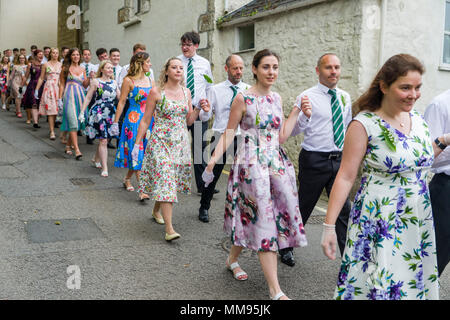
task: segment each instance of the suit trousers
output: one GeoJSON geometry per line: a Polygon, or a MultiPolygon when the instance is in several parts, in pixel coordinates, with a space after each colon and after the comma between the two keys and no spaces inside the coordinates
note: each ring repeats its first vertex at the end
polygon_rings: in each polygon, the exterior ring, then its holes
{"type": "Polygon", "coordinates": [[[202,175],[207,165],[204,158],[204,151],[208,143],[204,139],[204,135],[208,128],[208,121],[203,122],[197,119],[192,126],[188,126],[188,130],[191,132],[192,140],[192,144],[191,146],[192,150],[192,154],[194,162],[194,173],[197,190],[199,192],[203,191],[204,184],[202,179],[202,175]]]}
{"type": "MultiPolygon", "coordinates": [[[[216,164],[213,169],[214,179],[208,186],[209,187],[204,188],[202,193],[200,202],[201,208],[208,210],[210,209],[210,205],[214,194],[215,187],[219,179],[223,169],[226,163],[227,157],[232,152],[233,159],[236,153],[239,139],[236,135],[233,142],[224,154],[222,158],[216,164]]],[[[211,139],[210,144],[212,150],[210,155],[212,155],[219,140],[222,134],[219,132],[215,132],[211,139]]]]}
{"type": "Polygon", "coordinates": [[[450,183],[450,176],[443,173],[435,174],[429,185],[430,194],[433,216],[435,229],[436,245],[438,270],[439,276],[441,275],[450,260],[450,183]]]}
{"type": "MultiPolygon", "coordinates": [[[[329,198],[331,190],[341,163],[341,152],[320,152],[308,151],[303,149],[300,153],[299,158],[299,205],[302,221],[305,226],[324,189],[324,187],[329,198]]],[[[342,257],[345,246],[348,222],[351,208],[350,202],[347,198],[345,203],[340,213],[336,222],[336,232],[339,249],[342,257]]]]}

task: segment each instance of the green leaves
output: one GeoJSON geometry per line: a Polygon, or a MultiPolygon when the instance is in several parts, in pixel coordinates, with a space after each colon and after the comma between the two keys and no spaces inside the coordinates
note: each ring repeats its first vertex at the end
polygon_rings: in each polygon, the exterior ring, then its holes
{"type": "Polygon", "coordinates": [[[380,123],[379,122],[379,126],[382,132],[382,135],[387,145],[390,150],[396,152],[395,138],[394,137],[391,131],[389,130],[380,123]]]}
{"type": "Polygon", "coordinates": [[[204,74],[203,76],[206,81],[210,84],[214,83],[213,82],[212,80],[208,75],[204,74]]]}

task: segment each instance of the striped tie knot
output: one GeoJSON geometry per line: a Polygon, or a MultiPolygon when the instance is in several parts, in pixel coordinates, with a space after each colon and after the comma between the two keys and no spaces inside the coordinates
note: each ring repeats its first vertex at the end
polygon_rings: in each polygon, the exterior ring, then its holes
{"type": "Polygon", "coordinates": [[[338,99],[337,98],[337,94],[336,89],[331,89],[327,93],[331,95],[331,106],[332,114],[333,128],[334,142],[336,146],[340,149],[342,149],[345,135],[344,130],[344,126],[342,110],[338,99]]]}

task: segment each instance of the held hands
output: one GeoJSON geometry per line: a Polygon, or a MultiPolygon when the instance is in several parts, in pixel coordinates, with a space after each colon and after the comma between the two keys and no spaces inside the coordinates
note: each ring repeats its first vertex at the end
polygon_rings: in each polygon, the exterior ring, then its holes
{"type": "Polygon", "coordinates": [[[198,109],[202,109],[205,113],[209,112],[210,108],[210,104],[208,100],[209,99],[200,99],[199,104],[195,107],[198,109]]]}
{"type": "Polygon", "coordinates": [[[309,120],[310,116],[311,118],[312,112],[312,107],[309,99],[306,95],[301,98],[301,110],[309,120]]]}
{"type": "Polygon", "coordinates": [[[336,259],[336,252],[337,238],[335,230],[335,225],[329,225],[324,223],[323,227],[324,225],[322,234],[321,243],[322,249],[324,253],[329,259],[334,260],[336,259]]]}
{"type": "Polygon", "coordinates": [[[116,122],[112,124],[110,128],[110,134],[113,136],[119,136],[120,132],[119,131],[119,124],[116,122]]]}
{"type": "Polygon", "coordinates": [[[207,169],[206,167],[202,175],[202,178],[205,183],[205,189],[214,179],[214,175],[212,171],[208,171],[208,167],[207,169]]]}
{"type": "Polygon", "coordinates": [[[139,153],[139,144],[135,143],[131,154],[132,158],[132,160],[137,162],[138,161],[139,153]]]}
{"type": "Polygon", "coordinates": [[[85,117],[84,112],[81,112],[78,118],[78,120],[81,122],[79,123],[84,123],[85,119],[85,117]]]}

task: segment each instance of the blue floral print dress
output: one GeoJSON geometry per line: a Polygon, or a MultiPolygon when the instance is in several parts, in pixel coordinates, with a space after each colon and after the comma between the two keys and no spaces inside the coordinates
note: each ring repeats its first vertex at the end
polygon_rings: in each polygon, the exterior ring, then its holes
{"type": "Polygon", "coordinates": [[[426,123],[418,112],[411,111],[411,132],[406,135],[392,127],[375,113],[361,112],[354,118],[364,126],[368,136],[368,146],[363,162],[363,172],[360,187],[355,197],[349,220],[346,246],[338,278],[335,299],[354,299],[386,300],[415,299],[438,299],[438,278],[434,226],[427,180],[427,175],[434,159],[429,131],[426,123]]]}
{"type": "Polygon", "coordinates": [[[152,124],[150,126],[142,140],[139,149],[138,161],[134,161],[131,154],[135,143],[140,122],[145,112],[147,97],[152,87],[142,87],[134,86],[133,90],[129,93],[128,100],[130,104],[123,123],[118,148],[116,154],[114,166],[121,168],[127,168],[131,170],[141,170],[144,154],[147,144],[148,139],[150,135],[152,124]]]}
{"type": "Polygon", "coordinates": [[[97,79],[99,83],[97,89],[96,88],[95,103],[89,112],[88,123],[86,129],[86,133],[90,139],[101,139],[118,138],[110,135],[109,131],[114,119],[116,108],[117,107],[113,104],[117,94],[117,83],[114,79],[107,82],[97,79]]]}
{"type": "Polygon", "coordinates": [[[246,112],[240,123],[241,134],[243,139],[238,148],[230,172],[226,194],[224,228],[225,232],[230,235],[233,244],[261,252],[274,251],[289,247],[307,246],[307,242],[299,208],[295,171],[286,154],[279,144],[279,133],[282,126],[283,113],[280,96],[276,93],[272,93],[266,96],[256,96],[249,93],[243,93],[246,106],[246,112]]]}

